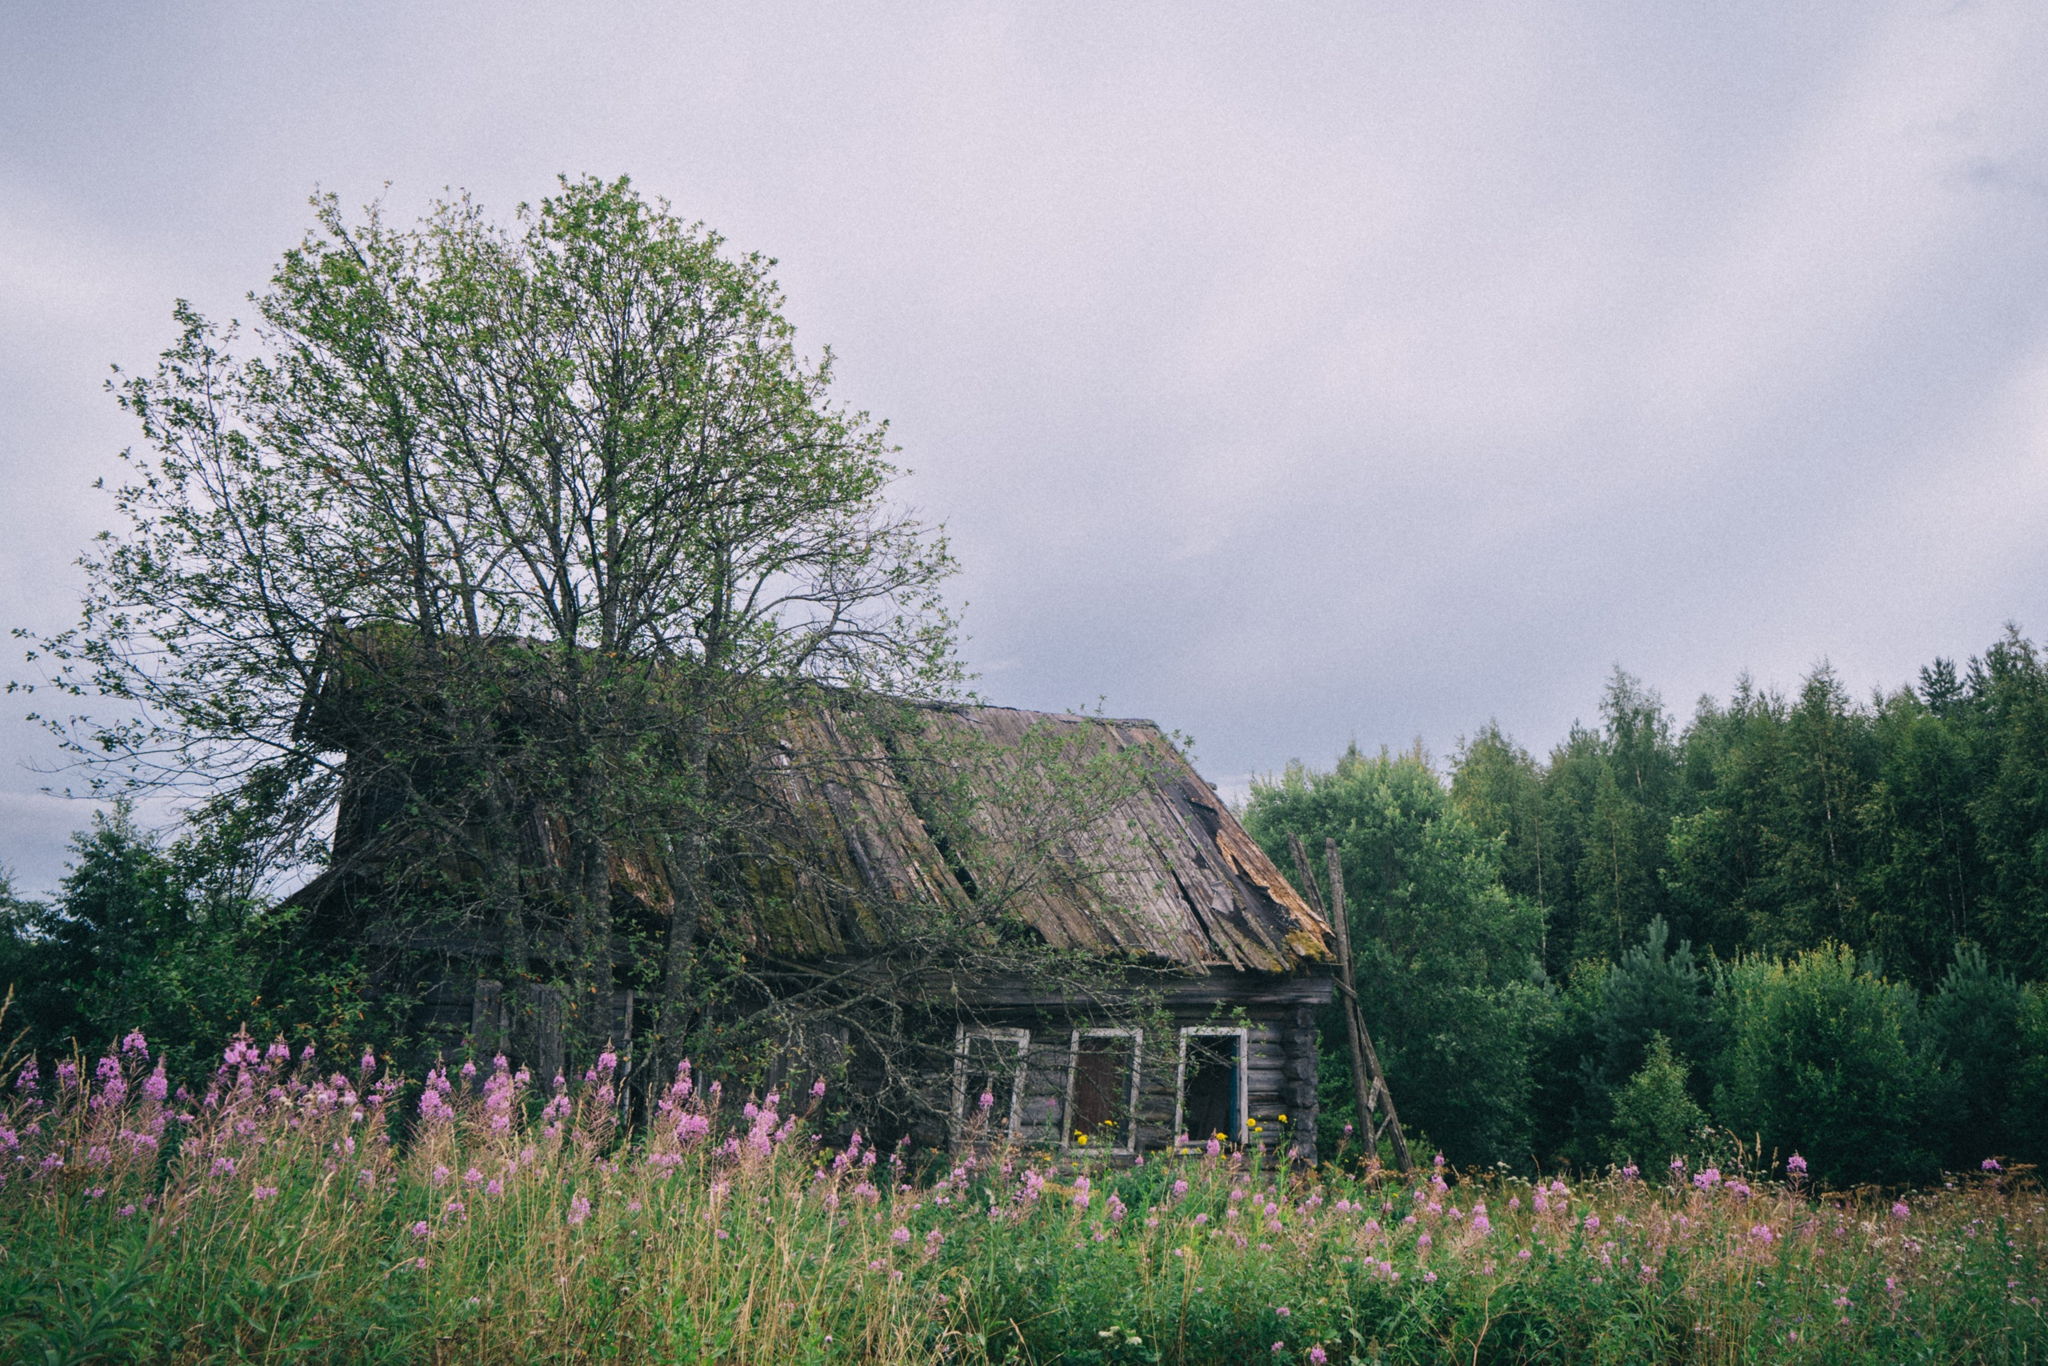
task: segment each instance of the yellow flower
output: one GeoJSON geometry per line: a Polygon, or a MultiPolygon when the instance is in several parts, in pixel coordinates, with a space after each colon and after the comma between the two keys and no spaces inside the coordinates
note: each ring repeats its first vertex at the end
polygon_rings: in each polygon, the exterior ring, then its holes
{"type": "Polygon", "coordinates": [[[1086,1145],[1089,1141],[1089,1136],[1084,1132],[1076,1131],[1076,1140],[1079,1145],[1086,1145]]]}
{"type": "Polygon", "coordinates": [[[1284,1123],[1288,1122],[1288,1116],[1284,1113],[1280,1113],[1277,1117],[1278,1122],[1284,1123]]]}

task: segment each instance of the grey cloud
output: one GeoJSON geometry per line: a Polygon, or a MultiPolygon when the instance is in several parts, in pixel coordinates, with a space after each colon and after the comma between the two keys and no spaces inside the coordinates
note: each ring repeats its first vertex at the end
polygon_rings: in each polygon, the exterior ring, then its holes
{"type": "MultiPolygon", "coordinates": [[[[52,7],[8,19],[0,43],[0,384],[10,419],[0,438],[0,621],[54,627],[76,590],[67,564],[107,512],[85,489],[131,436],[97,389],[107,361],[141,364],[165,341],[174,296],[227,315],[307,223],[303,197],[317,184],[360,202],[388,180],[394,217],[459,184],[499,211],[546,192],[555,171],[625,172],[745,247],[775,254],[806,344],[834,344],[847,399],[891,419],[912,474],[900,494],[953,529],[983,692],[1025,706],[1106,702],[1194,733],[1205,768],[1232,781],[1343,746],[1426,742],[1440,754],[1491,715],[1539,750],[1592,709],[1609,666],[1624,663],[1681,710],[1746,668],[1786,686],[1824,655],[1858,688],[1902,682],[1929,656],[1979,650],[2009,617],[2048,631],[2041,605],[2048,199],[2048,14],[2015,0],[1956,9],[1912,3],[1610,10],[1571,5],[981,6],[195,6],[171,12],[52,7]]],[[[43,741],[19,724],[0,733],[0,854],[42,886],[60,869],[64,811],[32,797],[43,741]]]]}

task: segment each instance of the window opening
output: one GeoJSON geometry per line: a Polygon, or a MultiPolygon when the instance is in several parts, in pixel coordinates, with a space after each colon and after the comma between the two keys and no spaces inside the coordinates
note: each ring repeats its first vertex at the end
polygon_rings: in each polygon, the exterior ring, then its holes
{"type": "Polygon", "coordinates": [[[963,1026],[956,1035],[954,1078],[954,1112],[957,1140],[974,1133],[978,1122],[981,1136],[1016,1138],[1018,1133],[1029,1031],[1021,1028],[968,1029],[963,1026]],[[980,1097],[991,1097],[987,1117],[981,1116],[980,1097]]]}
{"type": "Polygon", "coordinates": [[[1203,1143],[1218,1135],[1226,1141],[1243,1141],[1246,1104],[1246,1056],[1248,1049],[1248,1031],[1240,1027],[1191,1027],[1180,1031],[1180,1055],[1175,1133],[1189,1143],[1203,1143]]]}
{"type": "Polygon", "coordinates": [[[1113,1151],[1131,1151],[1134,1145],[1138,1071],[1137,1061],[1142,1041],[1141,1031],[1126,1029],[1076,1030],[1073,1037],[1065,1141],[1069,1147],[1099,1147],[1113,1151]]]}

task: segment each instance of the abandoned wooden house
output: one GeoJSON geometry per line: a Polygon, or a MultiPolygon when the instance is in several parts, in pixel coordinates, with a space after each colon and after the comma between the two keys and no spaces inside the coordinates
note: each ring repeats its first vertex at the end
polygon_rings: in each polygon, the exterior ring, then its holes
{"type": "MultiPolygon", "coordinates": [[[[902,747],[825,705],[791,717],[779,728],[770,775],[784,848],[803,846],[802,860],[763,858],[724,905],[722,933],[765,977],[818,980],[826,967],[844,968],[849,981],[927,918],[990,905],[1018,937],[1096,968],[1086,981],[1029,969],[993,950],[1009,929],[992,934],[986,971],[965,957],[936,990],[928,974],[904,986],[938,1038],[918,1063],[922,1104],[901,1128],[922,1143],[991,1137],[1119,1155],[1207,1140],[1298,1145],[1312,1158],[1317,1104],[1318,1010],[1331,1000],[1335,954],[1331,931],[1154,723],[936,703],[908,708],[926,752],[972,767],[976,797],[956,825],[936,818],[923,784],[906,774],[902,747]],[[1121,756],[1123,779],[1054,812],[1039,773],[1047,753],[1121,756]]],[[[379,863],[360,857],[373,829],[405,811],[349,754],[331,868],[296,898],[332,917],[379,901],[379,863]]],[[[436,940],[447,965],[426,1003],[444,1025],[485,1047],[502,1045],[509,1016],[488,925],[436,940]]],[[[615,902],[657,925],[677,904],[654,859],[614,856],[610,874],[615,902]]],[[[853,1092],[881,1084],[827,1014],[823,1036],[840,1047],[853,1092]]],[[[635,992],[618,991],[615,1037],[635,1034],[635,992]]],[[[804,1035],[812,1053],[821,1034],[815,1014],[804,1035]]],[[[547,987],[527,1002],[545,1017],[547,987]]]]}

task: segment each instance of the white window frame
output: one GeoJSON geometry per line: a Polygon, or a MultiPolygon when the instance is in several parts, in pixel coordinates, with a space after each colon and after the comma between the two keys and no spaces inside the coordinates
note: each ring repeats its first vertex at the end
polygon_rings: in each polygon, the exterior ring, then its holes
{"type": "Polygon", "coordinates": [[[1237,1132],[1230,1136],[1233,1142],[1244,1143],[1248,1132],[1249,1060],[1249,1028],[1245,1026],[1190,1026],[1179,1029],[1179,1043],[1175,1085],[1175,1116],[1173,1133],[1176,1141],[1190,1147],[1203,1145],[1211,1135],[1196,1136],[1185,1132],[1185,1093],[1188,1045],[1191,1037],[1231,1037],[1237,1039],[1237,1103],[1238,1115],[1237,1132]]]}
{"type": "Polygon", "coordinates": [[[1124,1027],[1075,1028],[1071,1035],[1065,1104],[1062,1114],[1062,1148],[1079,1151],[1094,1147],[1077,1143],[1072,1121],[1081,1042],[1088,1038],[1128,1038],[1131,1042],[1131,1061],[1129,1089],[1124,1116],[1119,1122],[1118,1142],[1099,1150],[1114,1153],[1133,1153],[1136,1146],[1137,1114],[1143,1051],[1143,1033],[1141,1029],[1124,1027]]]}
{"type": "Polygon", "coordinates": [[[1030,1036],[1029,1029],[1010,1027],[987,1027],[969,1028],[963,1024],[956,1027],[956,1043],[954,1059],[953,1092],[956,1142],[965,1137],[970,1103],[978,1102],[979,1097],[969,1098],[966,1093],[969,1062],[969,1041],[976,1038],[1015,1046],[1018,1063],[1012,1083],[1005,1135],[1014,1142],[1019,1136],[1030,1036]]]}

